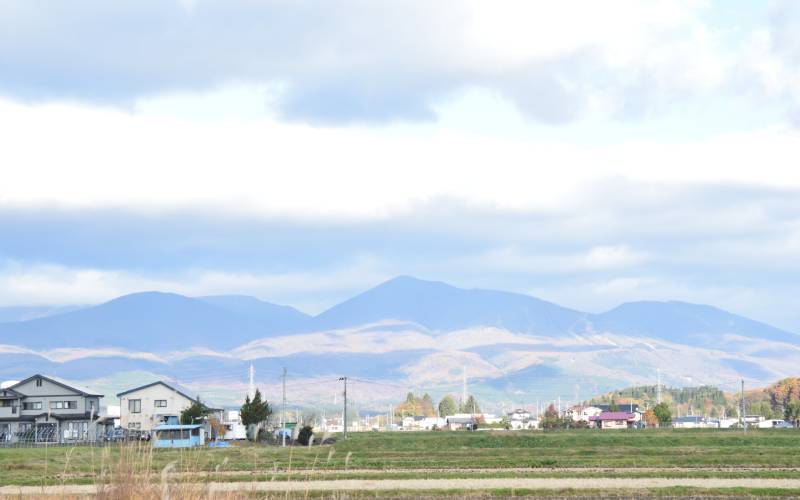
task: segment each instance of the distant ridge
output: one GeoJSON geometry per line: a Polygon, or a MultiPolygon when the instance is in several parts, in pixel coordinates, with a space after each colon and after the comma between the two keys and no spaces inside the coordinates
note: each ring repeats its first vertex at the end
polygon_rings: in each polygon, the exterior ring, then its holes
{"type": "Polygon", "coordinates": [[[522,294],[482,289],[461,289],[445,283],[401,276],[380,284],[313,317],[288,306],[281,306],[243,295],[226,295],[191,298],[172,293],[144,292],[126,295],[96,306],[27,321],[0,324],[0,343],[39,349],[70,347],[112,347],[151,352],[162,352],[200,347],[216,350],[228,350],[258,339],[274,336],[355,327],[386,320],[398,320],[417,324],[432,332],[447,332],[474,327],[495,327],[517,333],[556,338],[570,338],[597,333],[608,333],[644,339],[659,339],[692,346],[737,348],[735,343],[756,340],[777,341],[800,345],[800,336],[710,306],[676,302],[630,302],[601,314],[585,313],[522,294]]]}
{"type": "Polygon", "coordinates": [[[172,293],[154,292],[142,292],[123,296],[102,304],[71,312],[23,322],[0,324],[0,343],[37,348],[80,347],[116,347],[134,350],[159,352],[196,347],[230,349],[253,339],[300,328],[291,324],[291,318],[296,317],[299,322],[306,320],[302,313],[265,303],[258,314],[235,312],[230,304],[223,305],[219,299],[195,299],[172,293]],[[274,322],[269,319],[268,310],[273,310],[276,319],[274,322]]]}
{"type": "Polygon", "coordinates": [[[721,342],[722,335],[739,335],[747,337],[800,344],[800,336],[711,306],[694,304],[677,301],[662,302],[650,301],[640,301],[623,304],[607,312],[592,317],[597,329],[635,336],[644,336],[672,341],[678,343],[700,346],[712,346],[721,342]]]}

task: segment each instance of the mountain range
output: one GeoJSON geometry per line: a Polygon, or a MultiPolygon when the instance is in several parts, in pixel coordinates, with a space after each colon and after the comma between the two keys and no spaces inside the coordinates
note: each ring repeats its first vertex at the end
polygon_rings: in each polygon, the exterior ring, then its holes
{"type": "Polygon", "coordinates": [[[522,294],[480,289],[462,289],[443,283],[401,276],[380,284],[313,317],[290,307],[238,295],[188,297],[171,293],[145,292],[123,296],[102,304],[71,310],[42,310],[32,319],[0,323],[0,378],[21,378],[33,370],[113,385],[113,380],[125,380],[124,373],[140,373],[206,384],[201,377],[218,379],[219,390],[242,386],[248,365],[253,363],[259,372],[273,374],[286,365],[301,379],[312,380],[349,372],[370,381],[374,389],[363,391],[377,400],[395,386],[423,387],[434,392],[451,390],[459,384],[465,367],[474,388],[483,388],[487,398],[528,397],[572,392],[582,385],[598,390],[617,384],[652,382],[653,371],[661,369],[667,381],[677,385],[704,381],[724,386],[727,381],[743,377],[765,383],[790,374],[800,360],[800,336],[711,306],[677,302],[630,302],[600,314],[582,312],[522,294]]]}

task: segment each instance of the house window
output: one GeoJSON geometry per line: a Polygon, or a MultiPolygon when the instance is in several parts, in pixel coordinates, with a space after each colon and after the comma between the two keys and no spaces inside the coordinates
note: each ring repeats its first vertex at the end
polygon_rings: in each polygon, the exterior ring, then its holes
{"type": "Polygon", "coordinates": [[[8,407],[12,406],[12,404],[13,400],[0,400],[0,407],[8,407]]]}
{"type": "Polygon", "coordinates": [[[77,409],[77,401],[50,401],[50,409],[77,409]]]}
{"type": "Polygon", "coordinates": [[[41,387],[42,385],[42,380],[41,378],[37,378],[35,382],[36,387],[41,387]]]}
{"type": "Polygon", "coordinates": [[[23,404],[23,410],[41,410],[42,408],[42,403],[40,402],[26,402],[24,403],[23,404]]]}
{"type": "Polygon", "coordinates": [[[165,400],[154,400],[154,406],[157,408],[163,408],[167,407],[167,401],[165,400]]]}
{"type": "Polygon", "coordinates": [[[136,430],[141,429],[141,423],[129,423],[128,426],[129,429],[134,429],[136,430]]]}
{"type": "Polygon", "coordinates": [[[129,401],[129,411],[132,413],[141,413],[141,400],[139,399],[132,399],[130,400],[129,401]]]}

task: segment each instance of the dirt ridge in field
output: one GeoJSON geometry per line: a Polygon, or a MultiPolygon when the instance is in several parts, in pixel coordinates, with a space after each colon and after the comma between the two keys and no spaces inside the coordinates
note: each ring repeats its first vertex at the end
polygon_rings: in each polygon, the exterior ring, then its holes
{"type": "MultiPolygon", "coordinates": [[[[505,490],[509,489],[532,490],[637,490],[680,487],[698,488],[703,490],[728,488],[769,489],[800,489],[800,479],[720,478],[503,478],[463,478],[459,479],[389,479],[377,480],[353,479],[274,482],[216,482],[179,485],[183,487],[194,487],[211,494],[218,493],[248,491],[253,492],[293,492],[316,491],[342,492],[349,491],[392,491],[415,490],[424,491],[447,490],[505,490]]],[[[62,495],[93,495],[99,491],[96,485],[61,485],[57,486],[0,486],[0,496],[62,495]]]]}

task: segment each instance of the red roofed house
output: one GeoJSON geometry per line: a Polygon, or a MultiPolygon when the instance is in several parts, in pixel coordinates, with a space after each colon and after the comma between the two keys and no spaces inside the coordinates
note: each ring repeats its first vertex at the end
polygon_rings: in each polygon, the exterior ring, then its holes
{"type": "Polygon", "coordinates": [[[633,413],[623,412],[603,412],[598,415],[589,417],[590,423],[594,423],[595,426],[602,429],[624,429],[633,427],[635,420],[635,416],[633,413]]]}

